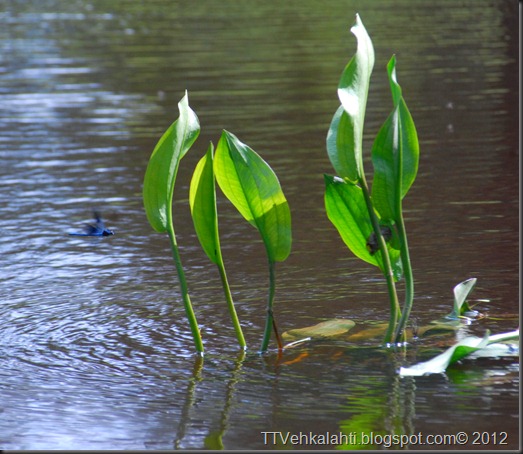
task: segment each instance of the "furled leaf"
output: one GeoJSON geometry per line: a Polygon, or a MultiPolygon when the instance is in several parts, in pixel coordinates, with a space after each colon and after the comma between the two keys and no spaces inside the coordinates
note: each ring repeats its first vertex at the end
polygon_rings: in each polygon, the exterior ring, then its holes
{"type": "Polygon", "coordinates": [[[361,158],[361,153],[357,156],[355,152],[354,139],[354,130],[349,117],[341,105],[334,115],[327,134],[326,145],[328,156],[334,168],[339,175],[343,175],[346,180],[354,184],[356,184],[362,175],[362,167],[359,161],[361,158]]]}
{"type": "Polygon", "coordinates": [[[468,296],[473,289],[477,281],[477,278],[471,278],[467,280],[462,282],[455,286],[453,290],[454,294],[454,305],[452,313],[447,316],[450,318],[457,318],[470,309],[466,303],[466,300],[468,296]]]}
{"type": "Polygon", "coordinates": [[[331,124],[327,138],[327,148],[330,160],[339,176],[354,182],[363,176],[362,145],[364,121],[370,78],[374,64],[374,52],[372,43],[363,24],[357,14],[356,21],[350,31],[357,37],[357,50],[343,71],[338,88],[338,94],[343,110],[338,109],[331,124]]]}
{"type": "Polygon", "coordinates": [[[401,94],[401,88],[397,82],[395,67],[395,57],[391,58],[388,67],[389,80],[394,102],[394,108],[377,135],[372,150],[372,160],[374,168],[374,178],[372,188],[372,197],[376,208],[384,219],[392,219],[396,220],[400,218],[401,202],[414,181],[418,170],[419,154],[419,144],[416,129],[409,111],[401,94]]]}
{"type": "Polygon", "coordinates": [[[198,137],[200,130],[198,118],[189,106],[187,91],[182,99],[178,104],[179,117],[166,131],[155,146],[147,167],[144,179],[143,196],[146,213],[149,222],[154,229],[159,232],[166,232],[172,217],[172,203],[175,181],[180,161],[198,137]]]}
{"type": "Polygon", "coordinates": [[[224,131],[217,146],[214,162],[214,170],[218,184],[225,195],[248,222],[258,229],[265,245],[270,262],[286,260],[290,252],[292,239],[291,234],[291,218],[288,204],[276,175],[269,165],[253,150],[228,131],[224,131]]]}
{"type": "Polygon", "coordinates": [[[213,171],[213,154],[214,150],[212,142],[210,143],[207,152],[198,163],[194,171],[190,186],[189,200],[193,221],[198,238],[206,254],[213,263],[218,264],[220,247],[218,231],[218,223],[216,203],[215,178],[213,171]]]}
{"type": "MultiPolygon", "coordinates": [[[[339,178],[325,175],[326,190],[325,195],[325,205],[328,218],[336,228],[344,242],[354,255],[367,262],[378,267],[382,270],[384,269],[381,251],[371,254],[367,247],[367,242],[373,231],[372,225],[370,221],[362,190],[359,186],[350,184],[339,178]]],[[[395,279],[400,280],[402,273],[400,251],[389,246],[388,249],[395,279]]]]}

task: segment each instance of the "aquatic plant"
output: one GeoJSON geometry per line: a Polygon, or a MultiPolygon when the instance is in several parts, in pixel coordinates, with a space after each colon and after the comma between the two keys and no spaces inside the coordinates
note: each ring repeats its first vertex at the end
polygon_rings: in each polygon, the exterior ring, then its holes
{"type": "MultiPolygon", "coordinates": [[[[227,131],[223,131],[217,147],[215,157],[212,142],[203,158],[198,162],[191,180],[189,199],[193,221],[198,238],[207,256],[218,267],[228,307],[239,344],[245,350],[246,344],[234,305],[222,257],[218,228],[215,181],[217,181],[222,191],[247,221],[259,231],[266,249],[269,265],[269,292],[267,306],[266,324],[260,352],[266,352],[270,339],[271,330],[274,330],[279,349],[283,348],[273,313],[275,290],[275,263],[286,259],[290,252],[292,240],[290,210],[276,175],[269,165],[253,150],[227,131]]],[[[198,117],[189,106],[187,92],[178,105],[180,116],[164,133],[153,150],[144,176],[143,199],[148,221],[157,232],[168,232],[173,257],[178,276],[185,309],[197,351],[202,355],[204,350],[199,329],[190,298],[174,229],[172,207],[175,182],[180,161],[197,139],[200,129],[198,117]]]]}
{"type": "Polygon", "coordinates": [[[403,97],[401,88],[397,81],[395,56],[390,59],[387,68],[393,103],[393,110],[377,134],[371,153],[374,172],[372,187],[370,192],[363,166],[363,129],[370,78],[374,64],[374,52],[371,40],[360,18],[356,14],[356,21],[351,30],[357,39],[357,50],[343,71],[338,88],[338,95],[341,105],[334,115],[329,128],[326,141],[328,156],[338,176],[325,175],[325,204],[328,217],[337,229],[348,248],[359,258],[380,268],[386,279],[390,304],[390,315],[388,328],[384,339],[387,344],[398,342],[407,324],[413,301],[413,280],[406,233],[402,212],[402,201],[415,179],[418,167],[419,153],[418,139],[414,123],[403,97]],[[396,283],[405,276],[405,302],[401,311],[397,295],[396,283]]]}
{"type": "Polygon", "coordinates": [[[172,123],[161,137],[152,152],[145,174],[143,188],[143,199],[147,218],[151,226],[158,232],[162,233],[167,232],[170,242],[171,249],[177,272],[186,315],[188,319],[197,352],[203,354],[204,350],[200,332],[188,292],[188,288],[173,225],[172,205],[175,182],[180,162],[196,140],[200,132],[200,126],[198,118],[194,112],[189,106],[187,92],[178,104],[179,118],[172,123]]]}
{"type": "Polygon", "coordinates": [[[281,188],[278,178],[270,166],[251,148],[242,142],[233,134],[224,130],[218,143],[214,160],[214,170],[218,184],[222,191],[245,219],[260,232],[265,248],[269,264],[269,287],[265,328],[260,352],[266,352],[270,339],[271,330],[274,330],[279,349],[283,348],[274,317],[273,308],[275,292],[275,264],[286,259],[290,253],[292,240],[291,231],[291,219],[289,206],[281,188]]]}
{"type": "Polygon", "coordinates": [[[214,155],[214,148],[211,142],[207,151],[198,163],[195,169],[191,180],[189,200],[193,222],[200,244],[212,263],[216,264],[218,268],[224,291],[227,304],[238,342],[241,348],[246,349],[246,344],[238,317],[235,308],[222,257],[218,227],[218,220],[216,200],[215,178],[213,169],[214,155]]]}
{"type": "MultiPolygon", "coordinates": [[[[459,330],[461,319],[480,316],[465,301],[477,281],[473,277],[454,287],[454,306],[450,314],[425,326],[406,328],[414,298],[413,278],[402,208],[402,201],[416,178],[419,158],[419,147],[416,129],[397,80],[395,56],[391,58],[387,66],[388,79],[393,103],[392,111],[378,132],[371,150],[371,158],[374,170],[372,185],[370,190],[363,167],[363,129],[370,78],[374,64],[373,45],[358,15],[356,22],[351,29],[358,42],[357,50],[342,73],[338,88],[338,96],[341,104],[332,118],[326,138],[327,154],[338,176],[325,175],[325,206],[327,215],[350,250],[359,258],[380,268],[386,279],[390,304],[390,322],[368,327],[355,333],[349,333],[356,324],[352,320],[340,319],[327,320],[310,327],[291,330],[280,336],[273,312],[276,283],[275,278],[276,263],[286,260],[290,253],[292,242],[290,209],[274,170],[255,151],[230,132],[223,130],[215,151],[212,142],[194,170],[189,193],[191,213],[198,238],[207,256],[218,267],[227,304],[239,345],[246,350],[246,344],[232,298],[221,251],[216,200],[216,183],[242,216],[259,231],[266,251],[269,269],[269,284],[265,325],[260,352],[266,352],[274,330],[279,351],[283,349],[282,338],[290,343],[287,348],[299,345],[304,341],[342,335],[352,342],[384,335],[384,342],[390,345],[430,333],[459,330]],[[400,309],[396,285],[403,277],[405,281],[405,302],[400,309]]],[[[189,106],[187,92],[178,105],[180,116],[164,133],[153,150],[144,178],[143,198],[148,221],[156,231],[168,233],[185,309],[197,351],[203,355],[203,346],[197,322],[190,300],[173,225],[172,202],[176,177],[180,161],[197,139],[200,129],[198,118],[189,106]]],[[[401,375],[439,372],[461,358],[490,346],[486,354],[506,354],[512,350],[502,343],[520,338],[519,331],[479,339],[471,338],[455,345],[445,354],[431,362],[400,371],[401,375]]]]}

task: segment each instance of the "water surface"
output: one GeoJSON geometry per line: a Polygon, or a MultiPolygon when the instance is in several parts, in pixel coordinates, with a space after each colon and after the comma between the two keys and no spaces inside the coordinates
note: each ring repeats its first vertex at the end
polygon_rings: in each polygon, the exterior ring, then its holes
{"type": "Polygon", "coordinates": [[[237,352],[216,269],[202,253],[192,227],[187,200],[192,168],[224,127],[260,153],[276,171],[292,209],[293,252],[277,269],[276,315],[282,330],[307,326],[332,317],[377,321],[387,320],[386,286],[378,271],[352,257],[324,214],[322,173],[333,173],[325,151],[325,133],[337,105],[336,88],[341,71],[356,48],[349,28],[357,11],[374,41],[376,59],[366,120],[366,149],[392,107],[384,68],[392,53],[397,55],[399,80],[419,132],[421,156],[418,178],[404,202],[416,287],[414,315],[422,325],[451,311],[453,285],[471,276],[479,279],[471,301],[489,317],[463,328],[461,335],[515,330],[519,296],[517,9],[512,2],[427,3],[374,1],[286,2],[278,8],[262,2],[143,2],[121,1],[76,1],[8,2],[0,15],[0,220],[0,278],[4,295],[0,309],[0,447],[4,449],[73,449],[276,448],[264,442],[263,432],[350,432],[452,434],[457,431],[508,432],[506,449],[519,446],[519,365],[513,360],[476,360],[454,367],[448,374],[400,380],[395,372],[402,362],[411,363],[441,351],[412,348],[406,358],[375,348],[379,342],[369,342],[363,351],[351,348],[343,339],[319,342],[283,354],[256,355],[261,340],[268,275],[263,247],[255,231],[241,219],[220,193],[218,200],[223,252],[234,296],[250,349],[245,358],[237,352]],[[200,139],[182,162],[175,195],[176,228],[191,293],[207,351],[203,364],[194,356],[166,235],[154,233],[146,221],[141,198],[142,179],[152,149],[165,128],[177,117],[177,103],[186,90],[203,127],[200,139]],[[115,235],[106,239],[67,236],[91,220],[93,207],[100,210],[115,235]]]}

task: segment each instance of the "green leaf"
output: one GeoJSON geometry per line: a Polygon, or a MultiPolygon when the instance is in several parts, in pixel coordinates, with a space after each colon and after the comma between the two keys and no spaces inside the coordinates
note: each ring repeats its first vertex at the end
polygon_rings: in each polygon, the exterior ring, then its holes
{"type": "Polygon", "coordinates": [[[187,91],[182,99],[178,104],[179,117],[164,133],[154,148],[145,173],[143,192],[144,205],[149,223],[157,232],[165,232],[172,221],[172,201],[175,181],[180,161],[198,137],[200,130],[199,120],[195,113],[189,108],[187,91]]]}
{"type": "Polygon", "coordinates": [[[214,148],[212,143],[210,143],[207,152],[198,163],[194,171],[190,186],[189,200],[193,221],[198,238],[202,247],[209,258],[213,263],[218,264],[220,257],[219,253],[220,248],[216,202],[215,180],[213,170],[213,156],[214,148]]]}
{"type": "Polygon", "coordinates": [[[393,56],[388,66],[389,79],[392,93],[395,104],[393,111],[382,126],[374,142],[372,149],[372,160],[374,168],[374,178],[372,188],[372,198],[376,208],[384,220],[399,220],[401,215],[401,201],[404,197],[413,183],[417,174],[419,158],[419,144],[415,126],[406,104],[401,95],[401,88],[397,82],[395,68],[395,60],[393,56]]]}
{"type": "Polygon", "coordinates": [[[419,160],[419,142],[415,125],[409,110],[402,95],[402,91],[397,81],[396,72],[396,60],[394,55],[387,65],[389,79],[394,105],[399,107],[399,114],[398,118],[399,124],[401,143],[401,198],[404,198],[414,181],[417,175],[419,160]]]}
{"type": "Polygon", "coordinates": [[[362,175],[361,154],[357,156],[355,152],[353,133],[353,129],[349,117],[341,105],[334,115],[329,128],[326,141],[327,152],[332,165],[336,172],[350,182],[356,184],[362,175]]]}
{"type": "Polygon", "coordinates": [[[478,357],[483,356],[498,357],[502,355],[512,356],[512,350],[500,343],[515,340],[519,340],[519,330],[511,332],[490,336],[488,330],[483,338],[472,336],[467,337],[458,342],[444,352],[428,361],[417,364],[407,368],[401,367],[398,373],[403,376],[417,376],[426,375],[434,373],[443,373],[449,366],[470,355],[478,357]]]}
{"type": "Polygon", "coordinates": [[[393,105],[396,106],[400,101],[402,97],[402,91],[401,87],[397,81],[396,70],[395,65],[396,67],[396,59],[394,54],[389,61],[387,65],[387,70],[389,79],[389,83],[393,100],[393,105]]]}
{"type": "Polygon", "coordinates": [[[473,289],[477,281],[477,278],[471,278],[467,280],[462,282],[455,286],[453,290],[454,296],[454,302],[453,311],[446,317],[452,319],[456,319],[464,313],[470,309],[466,303],[466,299],[470,293],[473,289]]]}
{"type": "Polygon", "coordinates": [[[334,117],[327,138],[327,147],[330,160],[339,176],[354,182],[363,176],[362,147],[364,120],[371,73],[374,65],[374,52],[372,43],[363,24],[357,14],[356,21],[350,31],[357,37],[357,50],[343,71],[338,88],[338,95],[345,115],[339,108],[334,117]]]}
{"type": "Polygon", "coordinates": [[[291,219],[289,206],[276,175],[269,165],[253,150],[232,134],[224,130],[217,146],[214,162],[214,169],[217,182],[225,195],[249,223],[258,229],[263,240],[270,262],[285,260],[290,253],[292,240],[291,233],[291,219]]]}
{"type": "MultiPolygon", "coordinates": [[[[325,198],[325,205],[328,218],[336,228],[344,242],[354,255],[363,260],[378,267],[383,271],[384,267],[380,250],[373,255],[368,251],[367,243],[373,231],[362,189],[358,186],[348,183],[340,178],[324,175],[326,187],[325,198]]],[[[399,250],[392,248],[389,244],[388,249],[395,280],[399,280],[402,274],[402,270],[399,250]]]]}
{"type": "Polygon", "coordinates": [[[344,242],[354,255],[367,262],[373,265],[378,266],[376,255],[371,255],[366,246],[367,240],[373,231],[372,225],[370,221],[362,190],[359,186],[349,184],[340,178],[327,175],[324,175],[326,187],[325,198],[325,205],[328,218],[336,228],[344,242]]]}
{"type": "Polygon", "coordinates": [[[317,338],[323,338],[337,336],[346,333],[355,326],[355,322],[347,319],[331,319],[312,326],[298,329],[293,329],[283,333],[282,337],[285,341],[292,340],[310,338],[310,339],[317,338]]]}

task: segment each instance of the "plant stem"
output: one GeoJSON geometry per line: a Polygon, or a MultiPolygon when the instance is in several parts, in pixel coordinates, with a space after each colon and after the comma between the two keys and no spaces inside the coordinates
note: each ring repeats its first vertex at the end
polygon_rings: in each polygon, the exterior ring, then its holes
{"type": "Polygon", "coordinates": [[[394,342],[400,342],[400,338],[406,327],[413,304],[414,292],[414,286],[412,269],[410,259],[406,232],[403,217],[400,215],[397,225],[399,240],[400,238],[400,251],[405,280],[405,301],[401,317],[396,329],[394,336],[394,342]]]}
{"type": "Polygon", "coordinates": [[[225,269],[221,256],[218,252],[219,258],[217,265],[220,273],[220,276],[230,314],[235,331],[240,347],[245,350],[247,347],[240,324],[235,308],[231,293],[226,274],[225,269]]]}
{"type": "Polygon", "coordinates": [[[394,333],[393,342],[397,343],[401,341],[400,337],[404,332],[409,318],[413,303],[414,293],[414,287],[412,270],[409,253],[406,231],[402,211],[402,199],[401,195],[402,191],[403,169],[403,157],[402,130],[401,120],[397,124],[394,132],[398,142],[397,164],[396,175],[396,207],[397,219],[395,221],[400,242],[400,254],[405,280],[405,300],[402,312],[401,317],[394,333]]]}
{"type": "Polygon", "coordinates": [[[273,312],[273,303],[275,292],[275,262],[270,260],[269,261],[269,291],[267,307],[267,312],[266,321],[263,339],[262,341],[261,352],[262,353],[266,352],[270,341],[271,329],[273,329],[275,333],[278,346],[280,352],[282,351],[283,345],[277,329],[276,323],[274,319],[273,312]]]}
{"type": "Polygon", "coordinates": [[[203,356],[204,350],[200,332],[190,299],[187,285],[179,251],[172,222],[169,222],[169,228],[167,229],[170,241],[171,249],[179,280],[184,305],[186,313],[190,326],[197,352],[203,356]]]}
{"type": "Polygon", "coordinates": [[[397,323],[401,313],[391,264],[385,240],[382,235],[380,225],[374,209],[365,178],[360,178],[359,183],[362,189],[367,208],[376,237],[378,239],[379,245],[383,260],[384,268],[383,272],[386,279],[390,304],[390,312],[389,325],[386,332],[384,342],[387,343],[392,343],[397,323]]]}

